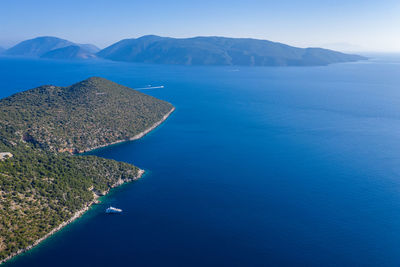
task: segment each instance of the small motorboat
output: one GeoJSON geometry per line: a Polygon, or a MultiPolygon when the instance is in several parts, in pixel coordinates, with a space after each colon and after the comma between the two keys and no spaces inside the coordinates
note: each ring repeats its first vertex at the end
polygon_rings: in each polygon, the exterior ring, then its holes
{"type": "Polygon", "coordinates": [[[110,207],[106,209],[106,213],[122,213],[122,209],[120,209],[110,206],[110,207]]]}

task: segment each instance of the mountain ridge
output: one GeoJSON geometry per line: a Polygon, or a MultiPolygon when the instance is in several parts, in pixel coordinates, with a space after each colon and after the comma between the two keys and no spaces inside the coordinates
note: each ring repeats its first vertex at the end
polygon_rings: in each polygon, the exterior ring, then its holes
{"type": "Polygon", "coordinates": [[[47,53],[70,46],[77,46],[81,48],[85,53],[89,54],[93,54],[101,50],[94,45],[90,44],[79,44],[63,39],[57,37],[49,36],[42,36],[23,41],[12,47],[3,52],[4,55],[12,56],[35,57],[41,57],[47,53]]]}
{"type": "Polygon", "coordinates": [[[264,40],[249,38],[233,38],[213,36],[203,36],[187,38],[180,38],[162,37],[154,35],[148,35],[137,38],[124,39],[105,48],[98,52],[97,56],[116,61],[123,61],[145,63],[192,65],[233,65],[256,66],[307,66],[326,65],[334,63],[350,62],[367,59],[365,57],[347,54],[327,49],[319,48],[300,48],[281,43],[264,40]]]}
{"type": "Polygon", "coordinates": [[[186,38],[163,37],[155,35],[145,35],[138,38],[130,38],[121,40],[101,50],[92,44],[79,44],[66,40],[49,36],[39,37],[21,42],[15,46],[5,51],[2,55],[35,57],[55,59],[85,59],[102,58],[115,61],[156,64],[189,65],[214,65],[261,66],[322,66],[337,63],[353,62],[368,59],[354,54],[348,54],[328,49],[315,47],[305,48],[294,47],[283,43],[251,38],[236,38],[213,36],[201,36],[186,38]]]}

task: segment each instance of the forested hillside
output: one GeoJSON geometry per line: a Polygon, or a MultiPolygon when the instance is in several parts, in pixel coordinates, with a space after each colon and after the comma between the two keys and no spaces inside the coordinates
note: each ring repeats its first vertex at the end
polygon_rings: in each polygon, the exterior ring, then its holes
{"type": "Polygon", "coordinates": [[[102,78],[94,77],[68,87],[44,86],[13,95],[0,101],[0,125],[7,135],[7,140],[16,141],[22,140],[47,150],[57,152],[69,151],[71,153],[83,152],[92,148],[104,145],[121,140],[127,140],[150,127],[168,113],[173,108],[171,104],[102,78]]]}
{"type": "Polygon", "coordinates": [[[0,101],[0,152],[8,152],[10,156],[0,158],[0,262],[35,243],[35,242],[75,216],[77,211],[82,211],[93,203],[98,196],[107,193],[110,188],[138,178],[143,172],[133,165],[93,156],[71,155],[97,145],[104,145],[117,140],[126,139],[147,130],[164,119],[173,108],[171,104],[101,78],[92,78],[68,87],[44,86],[13,95],[0,101]]]}

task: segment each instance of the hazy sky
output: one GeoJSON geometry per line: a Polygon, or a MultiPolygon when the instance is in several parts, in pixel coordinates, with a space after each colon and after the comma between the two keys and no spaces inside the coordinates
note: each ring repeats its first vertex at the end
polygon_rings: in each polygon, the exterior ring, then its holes
{"type": "Polygon", "coordinates": [[[46,35],[55,36],[81,43],[94,43],[100,47],[104,47],[125,38],[133,38],[148,34],[176,37],[207,36],[213,35],[235,37],[250,37],[282,42],[302,47],[311,46],[322,46],[335,48],[346,47],[355,50],[390,51],[400,51],[400,0],[276,0],[272,1],[268,0],[184,0],[145,0],[141,1],[131,0],[23,0],[0,0],[0,46],[7,47],[25,39],[46,35]]]}

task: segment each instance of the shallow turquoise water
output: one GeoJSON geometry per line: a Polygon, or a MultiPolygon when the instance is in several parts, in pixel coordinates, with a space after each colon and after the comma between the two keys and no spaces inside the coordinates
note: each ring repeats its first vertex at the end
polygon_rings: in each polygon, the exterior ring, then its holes
{"type": "Polygon", "coordinates": [[[0,59],[0,97],[43,84],[68,85],[91,76],[101,76],[134,88],[139,88],[149,84],[166,86],[162,89],[142,91],[173,103],[177,109],[165,123],[143,139],[98,150],[93,154],[131,163],[147,170],[145,178],[115,190],[86,215],[36,248],[10,262],[9,266],[126,266],[283,265],[334,266],[347,265],[399,266],[400,260],[400,65],[397,60],[303,68],[189,67],[128,64],[103,61],[76,62],[0,59]],[[106,216],[103,211],[109,204],[124,209],[122,216],[106,216]]]}

